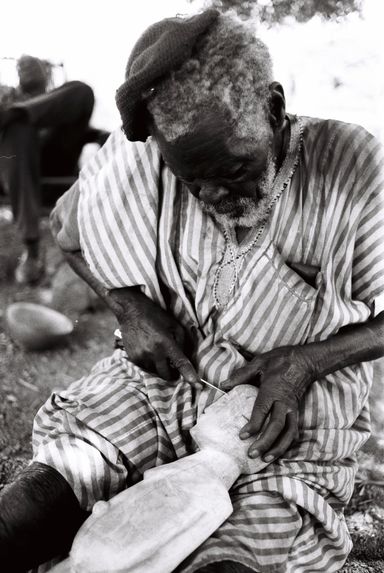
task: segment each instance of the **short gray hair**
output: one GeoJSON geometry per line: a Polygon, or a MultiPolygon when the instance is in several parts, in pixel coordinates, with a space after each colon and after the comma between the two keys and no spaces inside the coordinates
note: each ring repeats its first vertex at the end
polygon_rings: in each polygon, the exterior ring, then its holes
{"type": "Polygon", "coordinates": [[[268,50],[264,43],[256,37],[253,26],[239,19],[233,11],[221,15],[209,31],[199,41],[191,58],[158,85],[153,96],[148,102],[148,108],[157,127],[168,141],[173,141],[191,131],[202,112],[215,107],[223,111],[230,124],[234,126],[235,134],[242,138],[253,139],[258,137],[259,131],[265,124],[269,95],[269,86],[272,81],[272,61],[268,50]]]}

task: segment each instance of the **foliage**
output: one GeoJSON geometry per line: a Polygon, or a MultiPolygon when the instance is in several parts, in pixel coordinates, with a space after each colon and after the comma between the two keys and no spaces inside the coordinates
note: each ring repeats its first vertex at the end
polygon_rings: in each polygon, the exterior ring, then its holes
{"type": "Polygon", "coordinates": [[[254,17],[263,22],[269,25],[280,23],[288,17],[292,17],[299,22],[305,22],[311,19],[313,16],[318,15],[326,20],[342,18],[353,12],[360,13],[363,0],[211,0],[210,5],[218,8],[222,11],[230,9],[235,9],[240,16],[245,18],[254,17]]]}

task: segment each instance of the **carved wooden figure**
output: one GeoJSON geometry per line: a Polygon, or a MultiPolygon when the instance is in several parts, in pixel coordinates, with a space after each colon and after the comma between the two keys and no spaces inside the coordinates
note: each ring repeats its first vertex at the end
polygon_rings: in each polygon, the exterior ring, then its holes
{"type": "Polygon", "coordinates": [[[191,432],[198,449],[196,453],[168,464],[154,468],[145,472],[143,481],[120,493],[107,502],[101,501],[95,504],[92,514],[82,526],[76,536],[68,559],[52,569],[52,573],[158,573],[170,573],[226,520],[233,511],[228,491],[240,474],[257,472],[268,465],[260,459],[250,459],[247,454],[250,445],[254,438],[243,440],[239,439],[239,431],[249,419],[257,392],[255,387],[248,385],[239,385],[218,399],[206,409],[191,432]]]}

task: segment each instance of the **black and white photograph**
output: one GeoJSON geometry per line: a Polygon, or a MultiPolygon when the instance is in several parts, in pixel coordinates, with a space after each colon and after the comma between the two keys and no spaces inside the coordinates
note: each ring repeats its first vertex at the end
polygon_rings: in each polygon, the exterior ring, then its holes
{"type": "Polygon", "coordinates": [[[384,3],[377,0],[15,0],[2,4],[0,46],[0,573],[384,573],[384,3]]]}

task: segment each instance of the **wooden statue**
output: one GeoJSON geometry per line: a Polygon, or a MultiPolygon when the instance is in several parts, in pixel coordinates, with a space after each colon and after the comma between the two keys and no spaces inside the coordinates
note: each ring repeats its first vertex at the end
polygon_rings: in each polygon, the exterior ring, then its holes
{"type": "Polygon", "coordinates": [[[51,570],[56,573],[163,573],[170,573],[226,520],[232,512],[232,506],[228,491],[241,473],[254,473],[268,465],[260,459],[249,459],[247,452],[254,438],[241,440],[238,433],[250,417],[257,392],[255,387],[241,384],[222,396],[207,408],[190,432],[198,448],[197,452],[174,462],[148,470],[142,481],[117,495],[110,500],[97,502],[91,515],[77,533],[68,559],[51,570]]]}

